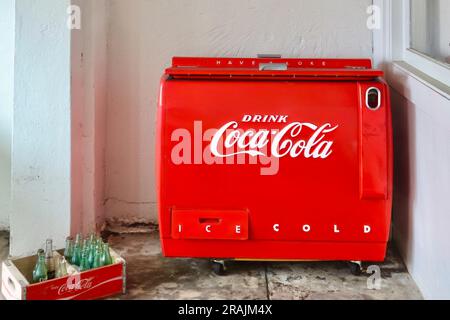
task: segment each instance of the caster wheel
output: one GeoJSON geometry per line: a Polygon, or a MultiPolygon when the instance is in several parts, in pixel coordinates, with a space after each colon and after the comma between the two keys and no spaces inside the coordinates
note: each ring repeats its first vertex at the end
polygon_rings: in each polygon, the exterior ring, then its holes
{"type": "Polygon", "coordinates": [[[213,261],[212,264],[212,269],[215,274],[219,276],[225,276],[226,274],[226,270],[225,263],[223,262],[219,262],[213,261]]]}
{"type": "Polygon", "coordinates": [[[348,263],[351,274],[356,276],[360,276],[362,273],[362,267],[360,263],[354,262],[350,262],[348,263]]]}

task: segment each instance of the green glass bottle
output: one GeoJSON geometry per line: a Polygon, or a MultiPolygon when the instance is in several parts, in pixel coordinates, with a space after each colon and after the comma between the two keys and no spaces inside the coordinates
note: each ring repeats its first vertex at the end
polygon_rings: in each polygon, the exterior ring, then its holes
{"type": "Polygon", "coordinates": [[[105,252],[105,247],[103,242],[100,242],[100,246],[99,244],[100,250],[100,264],[103,266],[105,266],[106,261],[105,252]]]}
{"type": "Polygon", "coordinates": [[[102,267],[101,260],[101,256],[100,247],[98,245],[95,247],[95,251],[93,264],[92,268],[97,268],[102,267]]]}
{"type": "Polygon", "coordinates": [[[65,257],[59,257],[56,269],[56,272],[55,277],[58,278],[62,278],[68,275],[67,266],[66,260],[65,257]]]}
{"type": "Polygon", "coordinates": [[[80,264],[80,271],[86,271],[90,269],[92,269],[91,268],[88,261],[88,250],[89,250],[88,246],[83,247],[82,256],[80,264]]]}
{"type": "Polygon", "coordinates": [[[82,254],[82,245],[81,234],[77,234],[74,246],[73,255],[71,261],[72,264],[76,266],[80,266],[81,262],[82,254]]]}
{"type": "Polygon", "coordinates": [[[104,266],[110,265],[113,263],[112,258],[110,254],[109,244],[108,243],[104,243],[101,257],[101,264],[104,266]]]}
{"type": "Polygon", "coordinates": [[[66,242],[65,250],[64,252],[64,256],[67,261],[71,261],[72,259],[74,248],[74,242],[72,237],[67,237],[66,242]]]}
{"type": "Polygon", "coordinates": [[[88,261],[91,268],[93,267],[95,254],[95,241],[93,240],[89,248],[88,257],[88,261]]]}
{"type": "Polygon", "coordinates": [[[45,261],[46,259],[44,250],[40,249],[38,252],[38,259],[33,271],[33,283],[37,283],[41,282],[46,281],[48,280],[47,269],[45,261]]]}
{"type": "Polygon", "coordinates": [[[55,278],[56,267],[55,264],[55,258],[53,250],[53,243],[52,239],[47,239],[46,241],[45,260],[47,271],[48,279],[50,280],[55,278]]]}

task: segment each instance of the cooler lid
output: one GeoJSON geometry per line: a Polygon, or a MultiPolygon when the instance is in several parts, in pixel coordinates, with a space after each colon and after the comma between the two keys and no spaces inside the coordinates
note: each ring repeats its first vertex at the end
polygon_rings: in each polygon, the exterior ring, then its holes
{"type": "Polygon", "coordinates": [[[237,80],[241,79],[264,80],[369,80],[383,76],[383,71],[372,69],[372,63],[371,59],[302,59],[282,58],[279,56],[265,56],[256,58],[208,58],[174,57],[172,63],[172,67],[166,69],[166,74],[177,79],[206,79],[237,80]]]}

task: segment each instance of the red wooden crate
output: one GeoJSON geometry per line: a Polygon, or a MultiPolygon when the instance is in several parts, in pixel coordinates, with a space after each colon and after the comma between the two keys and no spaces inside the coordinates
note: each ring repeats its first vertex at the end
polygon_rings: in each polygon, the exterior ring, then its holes
{"type": "Polygon", "coordinates": [[[18,259],[7,260],[2,265],[2,281],[1,292],[7,300],[89,300],[105,298],[124,293],[126,289],[126,264],[125,260],[112,250],[111,251],[114,263],[111,265],[78,273],[70,264],[68,267],[70,275],[66,277],[51,280],[35,284],[31,284],[32,271],[37,260],[36,256],[29,257],[18,259]]]}

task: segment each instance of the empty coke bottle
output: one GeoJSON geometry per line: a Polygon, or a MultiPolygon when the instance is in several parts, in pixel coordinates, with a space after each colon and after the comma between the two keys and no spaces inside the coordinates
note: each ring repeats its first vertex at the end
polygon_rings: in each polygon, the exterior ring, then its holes
{"type": "Polygon", "coordinates": [[[77,234],[75,241],[72,259],[71,260],[70,262],[74,265],[76,266],[80,266],[81,262],[82,255],[82,251],[81,234],[77,234]]]}
{"type": "Polygon", "coordinates": [[[89,245],[91,245],[95,242],[96,238],[96,236],[94,232],[92,232],[91,234],[90,232],[89,239],[89,245]]]}
{"type": "Polygon", "coordinates": [[[110,252],[109,245],[108,243],[104,243],[101,257],[101,264],[104,266],[111,265],[113,262],[110,252]]]}
{"type": "Polygon", "coordinates": [[[33,283],[37,283],[45,281],[49,280],[48,279],[47,269],[45,261],[45,254],[44,250],[40,249],[38,252],[38,259],[36,264],[34,268],[32,276],[33,276],[33,283]]]}
{"type": "Polygon", "coordinates": [[[55,276],[56,278],[60,278],[64,277],[68,275],[67,266],[65,257],[59,257],[58,262],[56,265],[56,272],[55,276]]]}
{"type": "Polygon", "coordinates": [[[67,261],[71,261],[72,259],[74,249],[74,245],[73,238],[71,237],[67,237],[66,242],[66,244],[64,253],[64,257],[65,257],[67,261]]]}
{"type": "Polygon", "coordinates": [[[86,271],[92,268],[91,267],[89,264],[88,257],[88,251],[89,249],[87,245],[85,247],[84,245],[82,252],[82,256],[80,264],[80,271],[86,271]]]}
{"type": "Polygon", "coordinates": [[[49,280],[55,278],[55,265],[53,249],[53,243],[51,239],[47,239],[46,242],[45,261],[47,269],[48,278],[49,280]]]}
{"type": "Polygon", "coordinates": [[[90,245],[89,247],[88,256],[88,262],[90,267],[92,268],[94,263],[95,251],[95,240],[93,240],[90,245]]]}
{"type": "Polygon", "coordinates": [[[101,255],[100,248],[97,244],[95,248],[94,260],[93,263],[92,268],[98,268],[102,266],[101,259],[101,255]]]}

